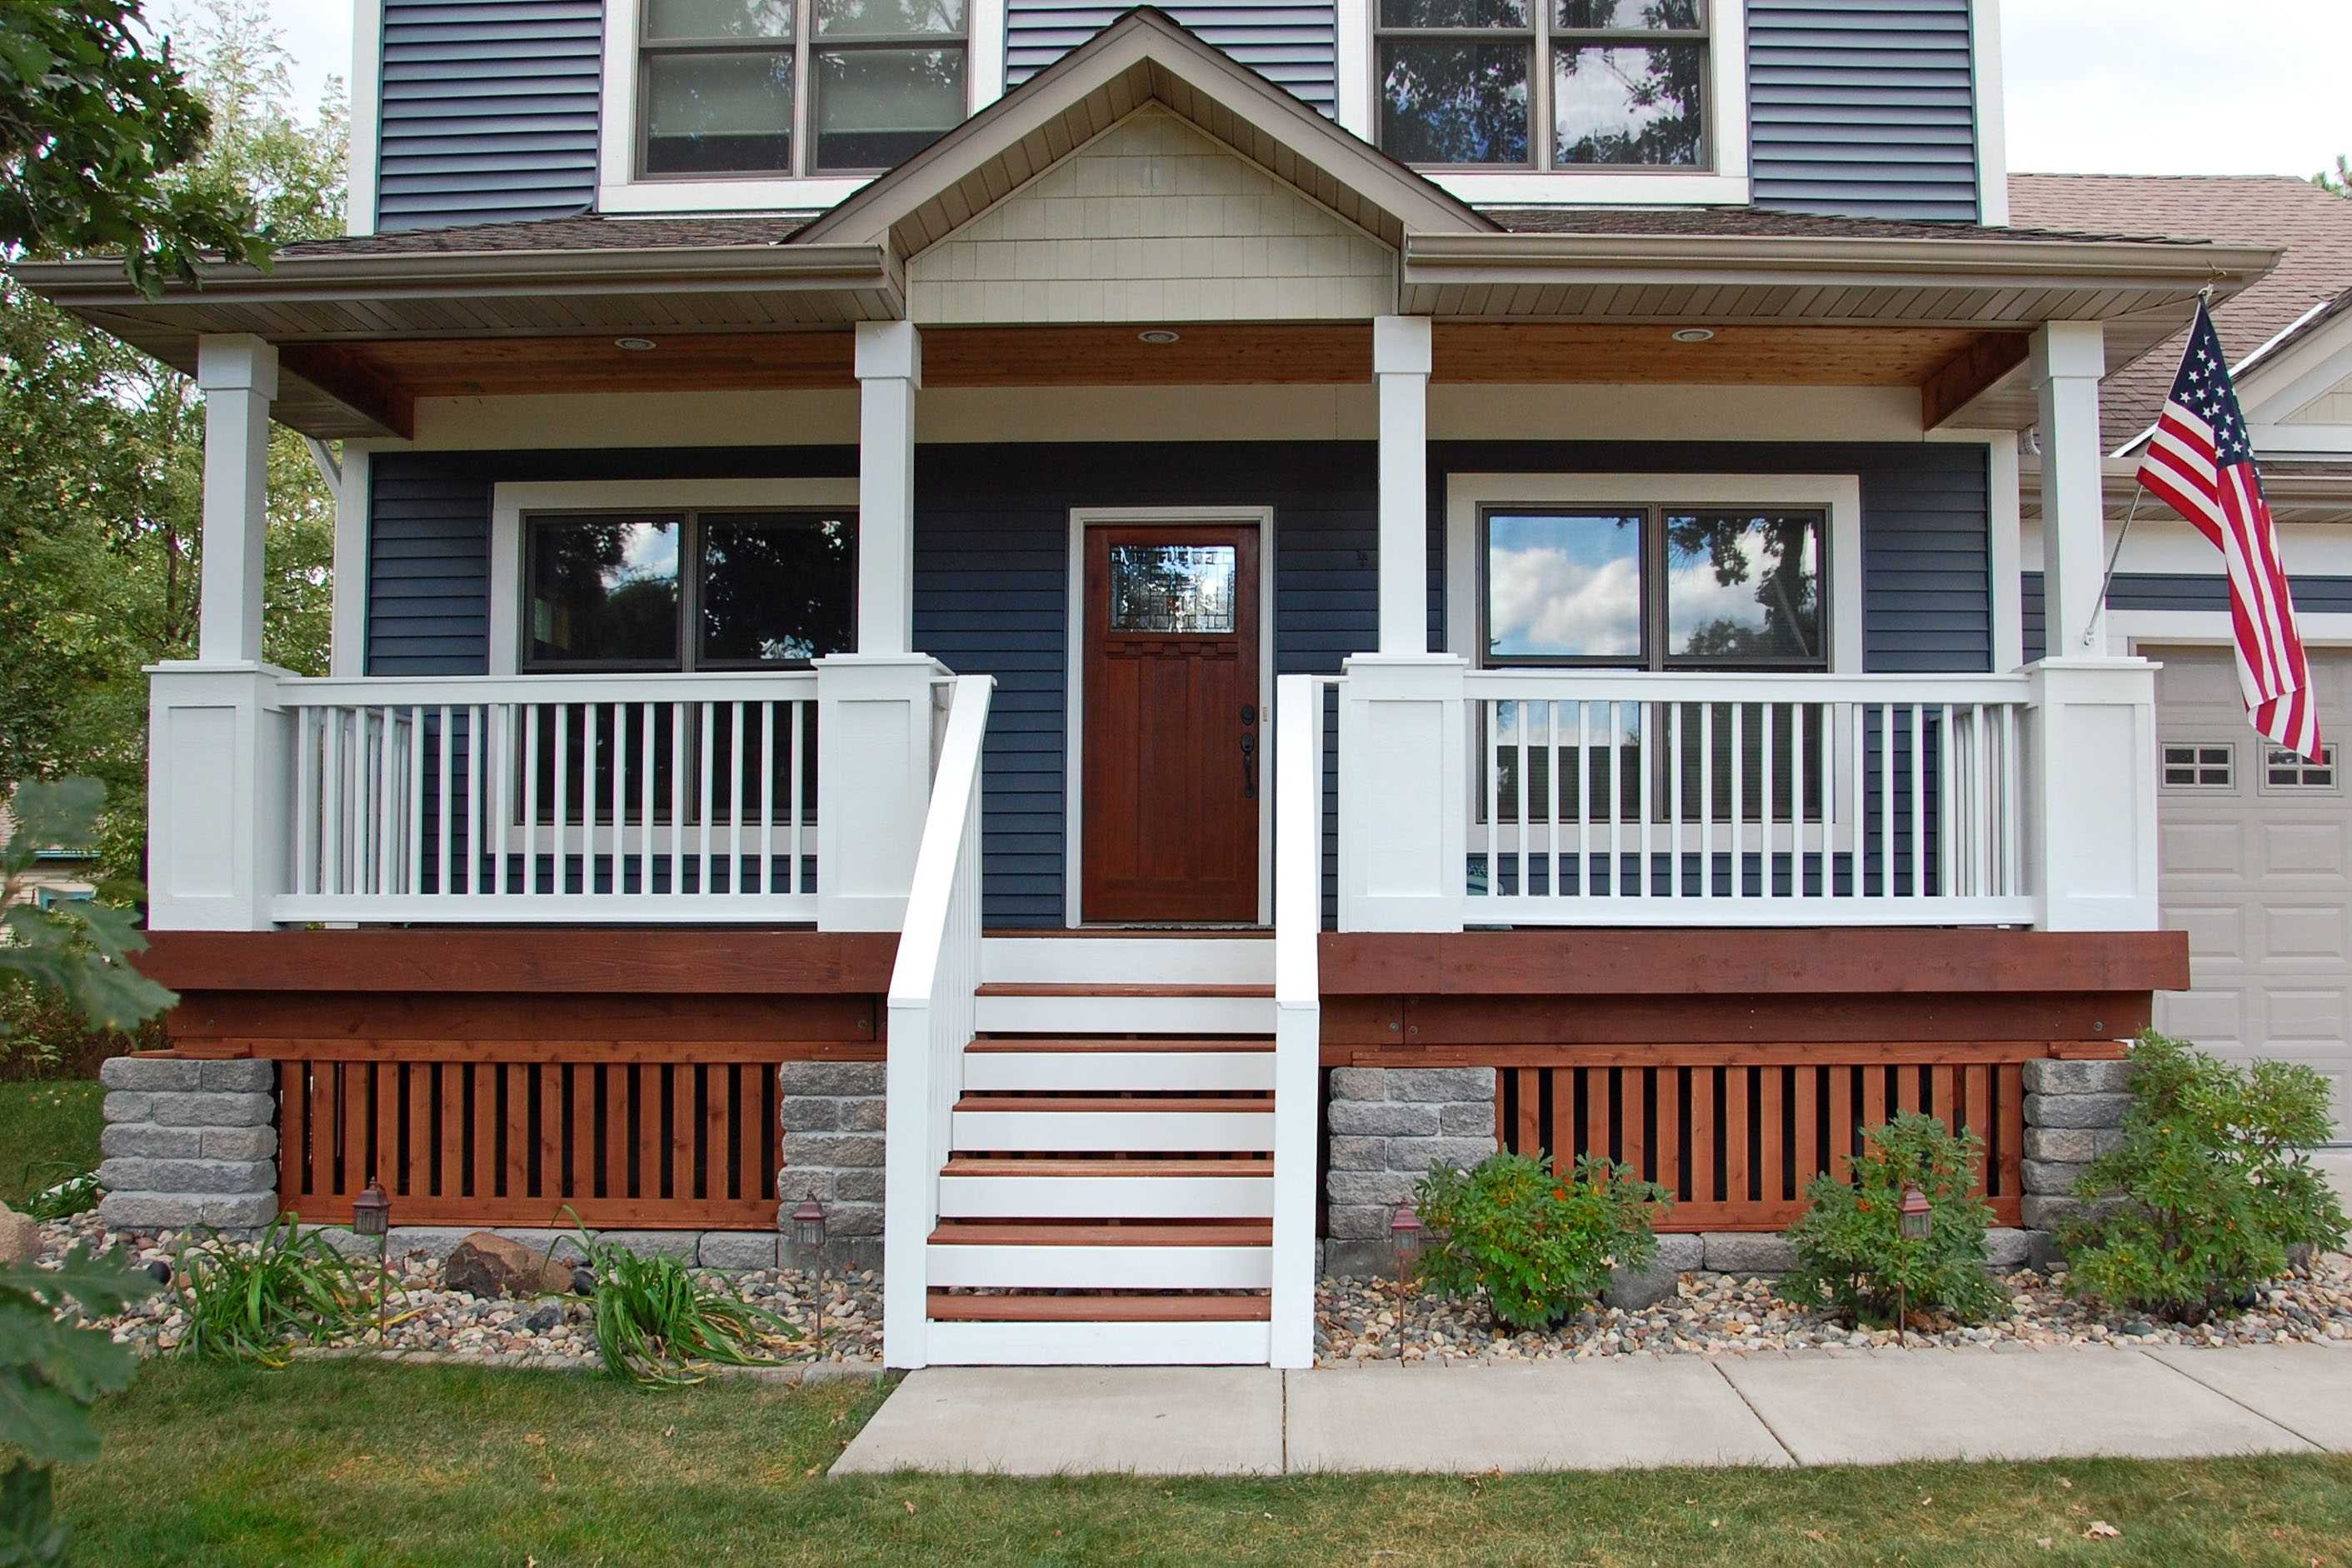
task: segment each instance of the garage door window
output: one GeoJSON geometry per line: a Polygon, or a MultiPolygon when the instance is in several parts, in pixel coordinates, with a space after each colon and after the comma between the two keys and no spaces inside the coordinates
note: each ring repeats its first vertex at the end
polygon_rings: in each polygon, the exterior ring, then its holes
{"type": "Polygon", "coordinates": [[[2233,749],[2230,744],[2168,743],[2163,750],[2163,785],[2168,790],[2228,791],[2233,787],[2233,749]]]}
{"type": "Polygon", "coordinates": [[[2318,758],[2314,761],[2286,748],[2266,747],[2263,783],[2263,793],[2318,791],[2333,792],[2338,788],[2333,745],[2323,746],[2318,758]]]}

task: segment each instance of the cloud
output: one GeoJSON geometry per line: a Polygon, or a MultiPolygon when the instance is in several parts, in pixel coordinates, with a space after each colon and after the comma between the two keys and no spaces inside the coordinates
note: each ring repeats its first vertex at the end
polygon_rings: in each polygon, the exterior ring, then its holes
{"type": "Polygon", "coordinates": [[[1493,646],[1517,654],[1564,654],[1638,656],[1640,649],[1640,579],[1635,559],[1622,554],[1594,564],[1572,560],[1564,550],[1548,545],[1495,549],[1490,554],[1490,638],[1493,646]]]}

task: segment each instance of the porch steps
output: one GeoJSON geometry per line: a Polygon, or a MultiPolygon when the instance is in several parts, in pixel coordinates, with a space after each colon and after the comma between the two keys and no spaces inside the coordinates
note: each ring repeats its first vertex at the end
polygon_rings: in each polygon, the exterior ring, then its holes
{"type": "Polygon", "coordinates": [[[1264,1363],[1270,1351],[1274,1131],[1271,942],[1223,936],[986,938],[975,1022],[939,1184],[939,1222],[926,1247],[930,1359],[953,1363],[1264,1363]]]}

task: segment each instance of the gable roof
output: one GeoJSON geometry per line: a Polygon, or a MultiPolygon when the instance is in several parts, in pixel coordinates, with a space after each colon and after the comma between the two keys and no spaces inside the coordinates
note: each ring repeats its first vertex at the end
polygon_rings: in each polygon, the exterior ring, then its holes
{"type": "Polygon", "coordinates": [[[918,252],[1149,101],[1158,101],[1227,146],[1394,247],[1415,232],[1496,232],[1497,226],[1423,176],[1373,147],[1190,32],[1165,13],[1150,6],[1134,9],[1075,50],[809,224],[792,243],[876,243],[887,238],[902,258],[918,252]]]}
{"type": "MultiPolygon", "coordinates": [[[[2284,176],[2176,176],[2014,174],[2010,178],[2011,215],[2019,225],[2055,224],[2204,237],[2226,243],[2285,247],[2275,268],[2215,305],[2211,314],[2233,365],[2352,286],[2352,200],[2336,197],[2305,180],[2284,176]]],[[[2152,424],[2171,384],[2187,336],[2185,329],[2168,337],[2131,361],[2112,366],[2102,388],[2103,446],[2111,453],[2131,442],[2152,424]]]]}

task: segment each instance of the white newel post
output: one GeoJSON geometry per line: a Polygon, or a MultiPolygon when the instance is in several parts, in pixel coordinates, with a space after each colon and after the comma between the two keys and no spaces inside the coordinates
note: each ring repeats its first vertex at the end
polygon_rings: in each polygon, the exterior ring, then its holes
{"type": "Polygon", "coordinates": [[[1465,660],[1428,650],[1427,387],[1431,363],[1431,323],[1424,318],[1384,317],[1374,321],[1374,370],[1379,399],[1380,652],[1346,660],[1339,704],[1340,927],[1350,931],[1456,931],[1462,926],[1466,842],[1465,660]]]}
{"type": "Polygon", "coordinates": [[[2158,925],[2155,666],[2143,659],[2105,657],[2103,591],[2105,566],[2098,384],[2105,368],[2102,328],[2095,322],[2053,322],[2037,330],[2031,347],[2042,447],[2046,632],[2044,657],[2026,668],[2032,681],[2027,783],[2034,806],[2027,826],[2029,878],[2041,908],[2040,925],[2052,930],[2153,930],[2158,925]]]}
{"type": "Polygon", "coordinates": [[[288,673],[261,663],[269,410],[278,390],[278,351],[256,336],[205,335],[198,344],[198,384],[206,399],[199,658],[151,667],[149,923],[152,930],[256,930],[268,926],[268,901],[286,888],[292,754],[289,721],[277,704],[277,682],[288,673]]]}
{"type": "Polygon", "coordinates": [[[933,682],[946,669],[911,648],[915,405],[920,384],[920,334],[910,321],[858,323],[855,364],[861,397],[861,427],[856,653],[817,660],[819,712],[818,923],[822,930],[900,930],[929,795],[934,731],[933,682]]]}

